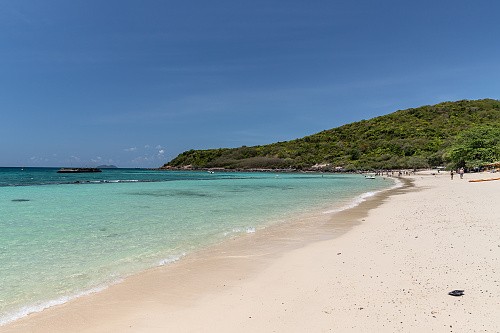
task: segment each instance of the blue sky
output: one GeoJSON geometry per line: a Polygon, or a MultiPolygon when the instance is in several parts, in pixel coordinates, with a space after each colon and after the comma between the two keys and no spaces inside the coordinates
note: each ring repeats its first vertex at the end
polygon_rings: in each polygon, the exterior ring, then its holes
{"type": "Polygon", "coordinates": [[[11,0],[0,3],[0,166],[87,166],[113,164],[123,167],[158,167],[185,150],[258,145],[293,139],[362,119],[367,119],[402,109],[451,100],[489,98],[500,99],[500,44],[499,1],[443,1],[335,0],[239,1],[81,0],[11,0]]]}

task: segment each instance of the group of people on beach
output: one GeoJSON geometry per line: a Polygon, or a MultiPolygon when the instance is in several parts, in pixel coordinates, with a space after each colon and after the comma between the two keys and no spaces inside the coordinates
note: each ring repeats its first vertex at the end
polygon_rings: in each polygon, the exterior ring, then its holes
{"type": "MultiPolygon", "coordinates": [[[[457,169],[456,174],[457,172],[460,176],[460,179],[463,179],[464,172],[464,168],[459,168],[461,169],[457,169]]],[[[450,171],[451,179],[452,180],[453,180],[455,171],[453,169],[450,171]]]]}
{"type": "Polygon", "coordinates": [[[396,172],[397,172],[397,176],[400,177],[404,175],[406,176],[407,175],[415,174],[416,170],[415,169],[411,171],[409,170],[397,170],[399,171],[391,170],[379,170],[375,171],[375,176],[384,176],[384,172],[385,173],[387,177],[394,177],[396,172]]]}

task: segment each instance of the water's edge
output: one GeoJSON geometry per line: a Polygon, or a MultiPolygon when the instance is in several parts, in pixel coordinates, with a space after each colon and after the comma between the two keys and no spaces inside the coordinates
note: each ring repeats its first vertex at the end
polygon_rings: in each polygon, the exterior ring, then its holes
{"type": "Polygon", "coordinates": [[[62,297],[38,304],[25,307],[9,315],[0,321],[0,327],[28,318],[32,314],[39,313],[53,307],[66,304],[83,297],[102,292],[107,289],[123,282],[132,277],[136,278],[145,273],[160,269],[174,269],[174,263],[181,261],[203,260],[223,248],[225,253],[228,247],[230,251],[240,251],[246,247],[253,246],[252,253],[266,248],[266,253],[270,254],[269,247],[274,247],[273,251],[275,255],[316,241],[335,238],[351,229],[355,225],[359,223],[362,216],[366,216],[368,211],[382,204],[386,198],[403,192],[413,187],[412,182],[404,178],[398,181],[391,187],[374,192],[366,192],[354,198],[345,206],[335,210],[316,212],[298,217],[284,226],[279,224],[272,225],[261,230],[247,230],[246,234],[240,235],[232,235],[219,243],[195,250],[190,253],[183,253],[163,260],[155,267],[150,268],[144,271],[121,277],[107,284],[74,294],[62,297]],[[316,223],[318,215],[323,215],[324,219],[320,223],[316,223]],[[309,219],[312,215],[316,216],[313,223],[309,219]],[[282,239],[294,240],[283,243],[282,239]],[[269,240],[274,238],[274,242],[269,240]]]}

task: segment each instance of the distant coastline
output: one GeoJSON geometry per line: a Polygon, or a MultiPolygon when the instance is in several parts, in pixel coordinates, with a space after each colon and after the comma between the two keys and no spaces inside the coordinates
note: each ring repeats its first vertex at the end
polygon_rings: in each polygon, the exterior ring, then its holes
{"type": "Polygon", "coordinates": [[[98,168],[62,168],[58,170],[57,173],[95,173],[102,172],[102,170],[98,168]]]}

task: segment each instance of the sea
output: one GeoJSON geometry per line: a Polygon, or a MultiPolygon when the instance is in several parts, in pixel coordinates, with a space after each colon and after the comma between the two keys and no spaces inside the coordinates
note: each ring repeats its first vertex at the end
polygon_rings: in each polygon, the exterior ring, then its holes
{"type": "Polygon", "coordinates": [[[60,174],[57,168],[0,168],[0,326],[55,305],[62,304],[80,296],[98,292],[132,275],[151,268],[170,264],[195,251],[200,251],[231,238],[260,231],[276,224],[284,225],[295,217],[312,211],[330,214],[356,205],[378,192],[397,186],[394,180],[378,177],[369,180],[358,174],[247,172],[163,171],[140,169],[103,169],[101,173],[60,174]]]}

